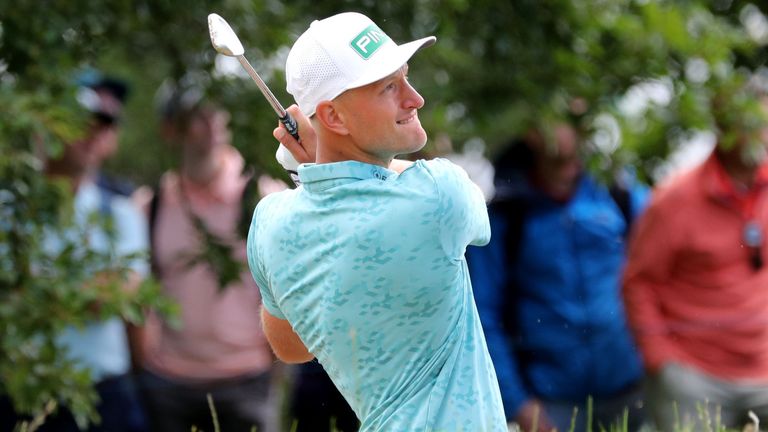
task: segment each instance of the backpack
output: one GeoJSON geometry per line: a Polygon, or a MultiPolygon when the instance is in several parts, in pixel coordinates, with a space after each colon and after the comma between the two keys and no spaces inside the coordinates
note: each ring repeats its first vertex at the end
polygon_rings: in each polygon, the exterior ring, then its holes
{"type": "MultiPolygon", "coordinates": [[[[517,257],[522,239],[522,235],[527,208],[527,202],[525,198],[519,197],[492,202],[490,206],[496,208],[505,218],[508,222],[507,234],[505,240],[505,249],[507,252],[507,261],[514,261],[517,257]]],[[[631,197],[629,189],[622,184],[615,182],[609,186],[610,196],[619,208],[627,227],[624,233],[625,240],[629,233],[633,220],[633,216],[631,208],[631,197]]]]}
{"type": "MultiPolygon", "coordinates": [[[[236,233],[241,239],[246,239],[249,231],[252,214],[255,207],[261,198],[258,193],[257,180],[258,174],[255,169],[249,168],[246,172],[248,178],[242,192],[240,202],[241,206],[238,221],[236,233]]],[[[154,250],[155,228],[161,200],[161,193],[162,187],[158,184],[153,188],[154,193],[149,204],[148,227],[150,262],[152,271],[156,276],[160,274],[156,259],[154,250]]]]}
{"type": "MultiPolygon", "coordinates": [[[[512,268],[512,264],[517,260],[520,250],[527,208],[527,202],[523,197],[495,201],[490,204],[508,221],[508,230],[504,239],[506,252],[505,268],[512,268]]],[[[633,217],[631,209],[631,197],[629,189],[622,184],[614,183],[608,187],[610,195],[619,208],[627,226],[623,238],[627,238],[633,222],[633,217]]],[[[517,301],[518,288],[511,283],[504,287],[503,301],[505,310],[512,310],[517,301]]],[[[503,314],[502,324],[511,334],[515,333],[516,324],[512,314],[503,314]]]]}
{"type": "Polygon", "coordinates": [[[99,214],[106,218],[111,218],[112,214],[112,200],[117,197],[129,198],[135,189],[132,183],[124,179],[106,175],[105,173],[99,172],[96,176],[94,182],[99,192],[99,214]]]}

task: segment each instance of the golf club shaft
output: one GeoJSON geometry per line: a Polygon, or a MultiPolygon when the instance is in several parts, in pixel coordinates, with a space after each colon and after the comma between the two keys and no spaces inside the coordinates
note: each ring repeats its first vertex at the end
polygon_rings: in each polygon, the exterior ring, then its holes
{"type": "Polygon", "coordinates": [[[291,135],[298,141],[299,139],[297,122],[295,120],[282,106],[265,83],[245,57],[244,55],[238,55],[237,58],[243,67],[253,80],[261,91],[276,113],[279,119],[283,124],[291,135]]]}

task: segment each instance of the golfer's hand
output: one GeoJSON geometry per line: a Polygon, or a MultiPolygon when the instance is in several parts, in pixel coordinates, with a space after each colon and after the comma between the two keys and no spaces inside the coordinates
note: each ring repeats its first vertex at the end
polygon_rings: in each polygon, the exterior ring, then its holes
{"type": "Polygon", "coordinates": [[[298,163],[315,163],[317,138],[309,118],[303,114],[297,105],[293,104],[286,110],[297,122],[300,141],[297,141],[285,128],[281,122],[273,131],[273,135],[293,156],[298,163]]]}

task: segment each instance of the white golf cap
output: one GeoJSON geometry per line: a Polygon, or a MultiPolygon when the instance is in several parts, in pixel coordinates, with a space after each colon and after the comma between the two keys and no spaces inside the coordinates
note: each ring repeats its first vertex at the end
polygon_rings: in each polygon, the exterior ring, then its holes
{"type": "Polygon", "coordinates": [[[346,12],[313,22],[308,29],[297,39],[287,57],[286,68],[287,91],[294,97],[299,107],[305,115],[312,116],[315,112],[316,106],[322,101],[331,100],[347,90],[364,86],[379,80],[395,72],[409,60],[418,49],[434,44],[436,39],[433,35],[397,46],[369,17],[359,13],[346,12]]]}

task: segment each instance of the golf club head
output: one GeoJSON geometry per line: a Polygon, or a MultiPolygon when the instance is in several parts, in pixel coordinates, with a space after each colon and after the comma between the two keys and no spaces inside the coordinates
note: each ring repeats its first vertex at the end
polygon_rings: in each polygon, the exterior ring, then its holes
{"type": "Polygon", "coordinates": [[[236,57],[244,54],[244,49],[242,44],[233,30],[225,20],[217,14],[212,13],[208,15],[208,23],[210,38],[213,46],[216,51],[224,55],[236,57]]]}

